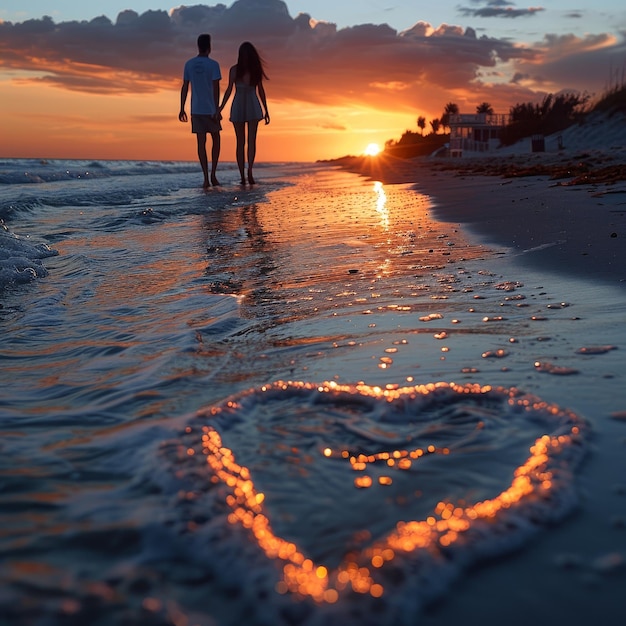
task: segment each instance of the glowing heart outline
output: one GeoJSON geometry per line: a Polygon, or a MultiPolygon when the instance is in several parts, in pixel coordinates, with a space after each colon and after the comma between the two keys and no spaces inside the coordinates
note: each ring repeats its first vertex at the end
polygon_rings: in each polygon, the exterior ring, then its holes
{"type": "MultiPolygon", "coordinates": [[[[292,594],[299,598],[311,598],[319,603],[335,604],[345,589],[379,598],[385,593],[384,577],[398,556],[408,558],[415,553],[438,555],[458,544],[481,540],[481,525],[507,524],[507,512],[518,512],[521,507],[542,499],[558,500],[559,493],[571,491],[571,472],[584,453],[584,436],[587,426],[584,420],[574,413],[512,388],[441,382],[400,388],[395,386],[383,388],[362,384],[344,385],[334,382],[314,383],[294,381],[278,381],[257,389],[251,389],[197,414],[201,421],[211,420],[224,413],[240,411],[248,398],[262,396],[271,398],[287,391],[305,394],[328,394],[401,403],[435,395],[454,395],[489,396],[523,411],[533,412],[555,421],[555,432],[538,438],[529,449],[530,457],[513,472],[515,477],[509,487],[493,498],[469,505],[459,506],[449,502],[440,502],[427,519],[398,522],[394,530],[357,553],[348,555],[337,568],[330,569],[309,559],[296,544],[275,534],[263,506],[265,495],[256,490],[249,468],[238,464],[233,451],[223,446],[221,435],[210,423],[201,425],[202,451],[217,483],[221,483],[229,493],[224,498],[230,510],[228,522],[246,528],[255,543],[268,559],[278,559],[282,564],[283,577],[274,587],[280,594],[292,594]]],[[[366,464],[396,454],[396,450],[381,452],[371,458],[346,457],[345,453],[324,449],[323,456],[341,454],[351,462],[366,464]]],[[[400,453],[404,457],[414,452],[419,458],[425,450],[400,453]]],[[[449,453],[432,447],[427,454],[449,453]]]]}

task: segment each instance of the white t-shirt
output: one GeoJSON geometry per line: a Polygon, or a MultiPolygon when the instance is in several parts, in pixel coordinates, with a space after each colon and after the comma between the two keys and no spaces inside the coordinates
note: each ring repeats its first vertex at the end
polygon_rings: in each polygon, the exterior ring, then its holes
{"type": "Polygon", "coordinates": [[[214,115],[216,111],[215,103],[213,93],[213,81],[221,79],[220,67],[217,61],[205,56],[197,56],[185,62],[183,79],[188,80],[191,84],[191,115],[214,115]]]}

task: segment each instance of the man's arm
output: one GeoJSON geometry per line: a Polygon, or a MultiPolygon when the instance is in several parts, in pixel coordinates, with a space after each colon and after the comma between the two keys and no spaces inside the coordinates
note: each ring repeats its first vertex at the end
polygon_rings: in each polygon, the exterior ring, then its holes
{"type": "Polygon", "coordinates": [[[219,103],[220,97],[220,85],[219,87],[220,81],[218,80],[213,80],[213,99],[214,97],[216,115],[215,116],[217,120],[221,119],[220,102],[219,103]]]}
{"type": "Polygon", "coordinates": [[[185,111],[185,107],[188,94],[189,86],[189,81],[184,79],[181,89],[180,100],[180,104],[179,121],[184,122],[188,122],[188,118],[185,111]]]}

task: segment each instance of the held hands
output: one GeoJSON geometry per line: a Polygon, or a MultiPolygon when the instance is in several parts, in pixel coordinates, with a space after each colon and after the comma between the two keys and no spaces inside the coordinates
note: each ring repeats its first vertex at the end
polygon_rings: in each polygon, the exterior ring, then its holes
{"type": "MultiPolygon", "coordinates": [[[[185,111],[181,110],[178,116],[179,121],[184,122],[188,122],[188,117],[185,111]]],[[[221,121],[223,119],[221,107],[218,112],[213,116],[217,121],[221,121]]],[[[270,123],[270,118],[269,113],[265,113],[264,120],[266,125],[270,123]]]]}

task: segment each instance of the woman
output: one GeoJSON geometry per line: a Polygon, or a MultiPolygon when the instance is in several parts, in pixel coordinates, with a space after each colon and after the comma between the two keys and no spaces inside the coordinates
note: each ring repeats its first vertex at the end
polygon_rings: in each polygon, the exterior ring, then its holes
{"type": "Polygon", "coordinates": [[[256,140],[258,123],[261,119],[265,119],[265,124],[269,124],[270,120],[263,83],[263,79],[268,79],[263,67],[263,62],[254,46],[249,42],[243,42],[239,49],[237,64],[231,67],[229,73],[229,82],[220,107],[220,114],[235,87],[235,93],[231,107],[230,120],[233,124],[236,135],[236,158],[241,177],[241,184],[245,184],[246,180],[244,175],[245,163],[246,125],[248,137],[247,157],[248,161],[248,172],[247,179],[249,184],[254,184],[253,167],[256,154],[256,140]]]}

